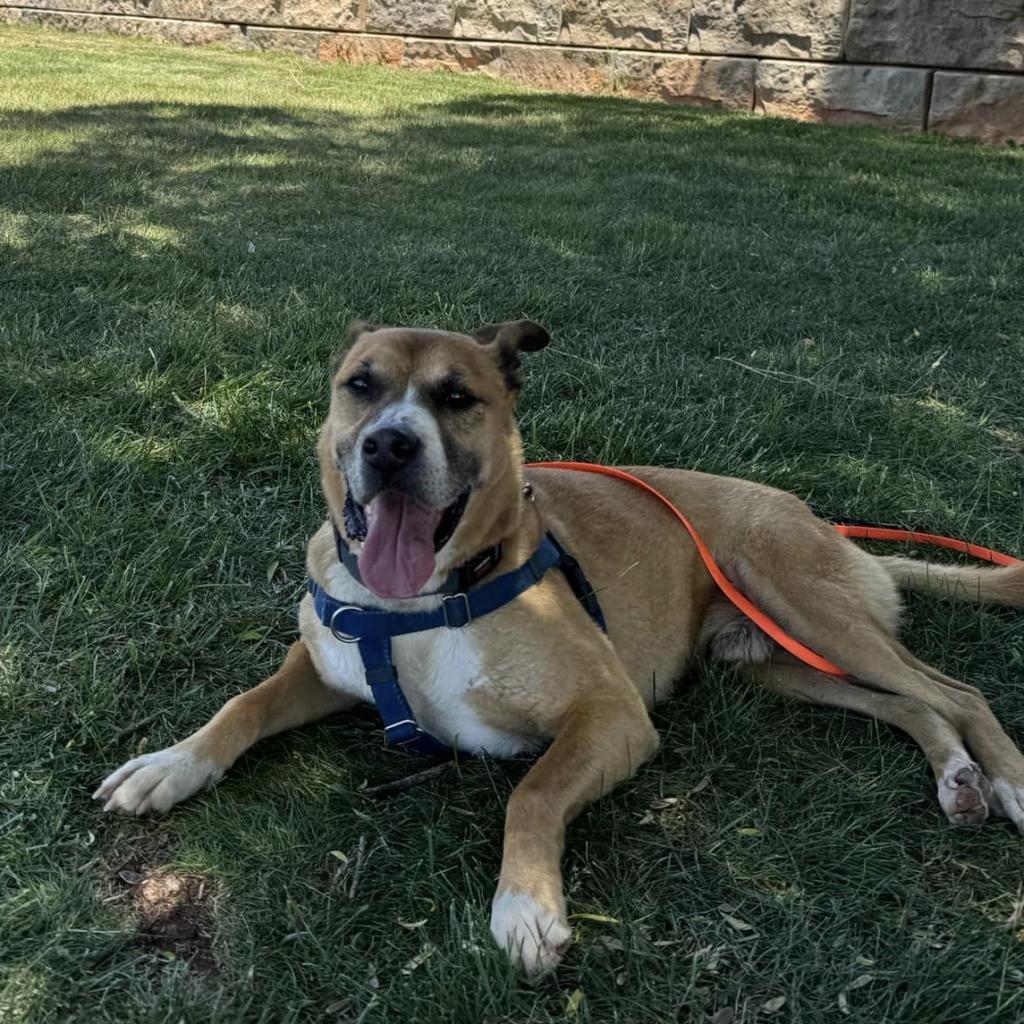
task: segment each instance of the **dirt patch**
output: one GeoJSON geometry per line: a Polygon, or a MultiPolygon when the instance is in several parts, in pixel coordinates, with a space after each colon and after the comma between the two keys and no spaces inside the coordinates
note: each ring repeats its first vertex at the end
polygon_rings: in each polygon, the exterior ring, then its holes
{"type": "Polygon", "coordinates": [[[153,845],[148,849],[136,847],[126,856],[119,857],[110,872],[110,894],[108,901],[121,903],[129,911],[139,946],[161,951],[187,963],[195,973],[209,976],[218,973],[212,947],[214,938],[213,905],[216,895],[216,886],[210,878],[196,872],[179,869],[168,864],[169,852],[164,845],[153,845]]]}

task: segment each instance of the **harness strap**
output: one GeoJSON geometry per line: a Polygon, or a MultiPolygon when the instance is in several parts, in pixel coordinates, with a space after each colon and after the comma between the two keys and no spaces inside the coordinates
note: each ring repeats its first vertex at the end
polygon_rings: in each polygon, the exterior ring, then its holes
{"type": "Polygon", "coordinates": [[[551,534],[547,532],[529,559],[521,566],[486,582],[475,589],[444,596],[439,607],[424,612],[396,612],[368,609],[343,603],[332,596],[311,577],[307,584],[319,620],[341,642],[357,644],[368,684],[384,726],[386,745],[400,747],[435,758],[449,758],[455,755],[450,748],[421,729],[400,685],[392,654],[391,638],[439,628],[458,629],[502,607],[539,582],[550,569],[557,566],[563,571],[572,590],[599,627],[606,632],[605,620],[596,595],[576,561],[551,534]]]}
{"type": "Polygon", "coordinates": [[[437,608],[419,612],[386,611],[367,609],[337,600],[312,579],[308,583],[320,621],[332,631],[337,639],[347,642],[355,642],[361,639],[384,639],[443,627],[462,628],[472,621],[498,609],[538,582],[549,569],[561,563],[562,550],[548,533],[528,561],[518,568],[505,573],[468,592],[445,596],[437,608]]]}
{"type": "Polygon", "coordinates": [[[367,682],[370,687],[376,708],[384,726],[385,742],[387,746],[400,747],[422,755],[449,760],[453,755],[452,749],[421,729],[399,683],[391,652],[390,639],[359,639],[358,647],[363,663],[367,682]]]}

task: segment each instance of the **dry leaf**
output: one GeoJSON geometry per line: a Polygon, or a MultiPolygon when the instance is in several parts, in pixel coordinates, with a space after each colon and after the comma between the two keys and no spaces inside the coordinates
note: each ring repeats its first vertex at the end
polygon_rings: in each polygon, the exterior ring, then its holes
{"type": "Polygon", "coordinates": [[[645,825],[652,824],[655,820],[654,816],[651,812],[647,812],[638,822],[639,825],[645,825]]]}
{"type": "Polygon", "coordinates": [[[709,775],[704,777],[691,789],[687,795],[691,796],[699,793],[708,787],[711,781],[711,777],[709,775]]]}
{"type": "Polygon", "coordinates": [[[119,872],[118,877],[124,882],[129,885],[138,885],[144,880],[142,875],[134,871],[128,870],[123,870],[119,872]]]}
{"type": "Polygon", "coordinates": [[[663,810],[676,804],[680,801],[678,797],[664,797],[653,800],[648,806],[653,810],[663,810]]]}
{"type": "Polygon", "coordinates": [[[407,962],[401,969],[402,975],[410,975],[419,967],[424,963],[437,951],[437,947],[428,942],[423,945],[420,953],[407,962]]]}
{"type": "Polygon", "coordinates": [[[762,835],[762,831],[757,828],[749,827],[737,829],[738,834],[745,836],[749,836],[753,837],[762,835]]]}
{"type": "Polygon", "coordinates": [[[422,919],[415,921],[406,921],[399,919],[398,924],[402,927],[409,930],[414,930],[422,927],[427,923],[427,919],[422,919]]]}
{"type": "Polygon", "coordinates": [[[837,1001],[839,1009],[844,1015],[849,1015],[850,1011],[846,992],[841,992],[838,996],[837,1001]]]}
{"type": "Polygon", "coordinates": [[[566,1017],[578,1018],[584,997],[584,993],[581,988],[577,988],[569,997],[566,1003],[565,1011],[566,1017]]]}
{"type": "Polygon", "coordinates": [[[775,1013],[784,1006],[787,1001],[785,996],[776,996],[762,1004],[761,1009],[766,1013],[775,1013]]]}
{"type": "Polygon", "coordinates": [[[709,1024],[731,1024],[735,1016],[735,1010],[731,1007],[721,1007],[710,1019],[709,1024]]]}
{"type": "Polygon", "coordinates": [[[571,918],[609,924],[620,924],[619,920],[613,917],[605,915],[588,913],[575,913],[570,915],[571,918]]]}
{"type": "Polygon", "coordinates": [[[610,936],[601,936],[599,940],[607,949],[615,951],[624,951],[625,947],[621,940],[610,936]]]}
{"type": "Polygon", "coordinates": [[[746,932],[754,930],[754,926],[729,914],[724,914],[724,919],[732,928],[738,932],[746,932]]]}
{"type": "Polygon", "coordinates": [[[856,990],[870,983],[874,980],[874,975],[870,973],[864,973],[857,977],[849,986],[849,990],[856,990]]]}
{"type": "Polygon", "coordinates": [[[340,850],[330,850],[330,855],[338,860],[343,864],[347,864],[349,859],[346,853],[340,850]]]}

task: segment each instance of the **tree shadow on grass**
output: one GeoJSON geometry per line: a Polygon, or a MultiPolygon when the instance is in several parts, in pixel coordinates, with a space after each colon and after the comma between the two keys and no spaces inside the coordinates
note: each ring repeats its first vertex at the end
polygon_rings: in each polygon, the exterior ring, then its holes
{"type": "MultiPolygon", "coordinates": [[[[996,466],[989,463],[992,425],[1021,413],[1016,378],[1024,344],[1017,320],[1024,269],[1015,226],[1023,208],[1019,154],[865,129],[834,129],[609,99],[490,92],[368,116],[334,109],[142,102],[5,114],[7,136],[39,140],[0,170],[0,213],[11,225],[0,241],[0,285],[8,295],[0,337],[8,354],[0,397],[23,410],[21,424],[71,467],[64,487],[108,485],[125,499],[122,514],[154,526],[147,494],[183,478],[180,500],[160,515],[187,520],[200,490],[229,507],[241,484],[307,476],[332,353],[352,315],[464,328],[507,316],[532,315],[552,327],[557,349],[536,365],[522,409],[532,449],[629,462],[672,462],[766,478],[815,495],[821,506],[897,518],[914,497],[859,467],[898,459],[909,439],[920,474],[941,482],[927,498],[930,509],[956,509],[966,453],[999,498],[1019,469],[1020,443],[1005,440],[996,466]],[[941,418],[920,400],[936,389],[952,415],[941,418]],[[891,439],[875,454],[865,436],[891,439]]],[[[12,503],[28,521],[47,522],[25,496],[56,485],[28,448],[19,473],[5,477],[12,503]]],[[[310,527],[308,488],[302,488],[302,520],[286,514],[296,544],[310,527]]],[[[1009,521],[1013,502],[1004,502],[994,523],[1009,521]]],[[[88,526],[72,533],[87,547],[88,526]]],[[[274,560],[258,546],[254,561],[274,560]]]]}

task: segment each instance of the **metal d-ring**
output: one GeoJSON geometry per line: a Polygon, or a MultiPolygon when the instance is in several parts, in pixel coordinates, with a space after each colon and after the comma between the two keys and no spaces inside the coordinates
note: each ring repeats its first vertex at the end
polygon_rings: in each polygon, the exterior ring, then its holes
{"type": "Polygon", "coordinates": [[[339,606],[332,614],[329,623],[329,629],[334,637],[341,642],[349,644],[358,643],[359,637],[343,633],[337,630],[334,625],[335,618],[340,613],[347,610],[352,610],[359,611],[360,609],[354,606],[339,606]]]}

